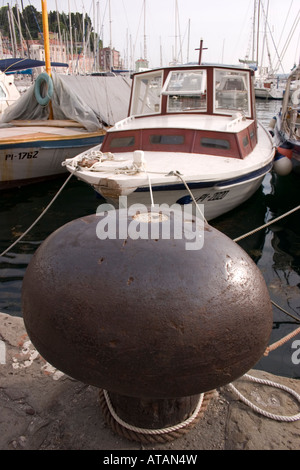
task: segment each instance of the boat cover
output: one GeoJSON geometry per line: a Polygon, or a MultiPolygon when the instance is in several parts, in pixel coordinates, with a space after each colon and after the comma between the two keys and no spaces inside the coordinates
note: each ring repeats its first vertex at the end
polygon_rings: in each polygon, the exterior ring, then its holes
{"type": "MultiPolygon", "coordinates": [[[[44,61],[36,60],[25,58],[9,58],[0,60],[0,70],[5,73],[14,72],[14,73],[20,71],[35,68],[42,67],[46,66],[44,61]]],[[[50,66],[57,67],[68,67],[68,63],[53,62],[50,66]]]]}
{"type": "MultiPolygon", "coordinates": [[[[95,131],[101,128],[109,127],[127,116],[128,110],[131,86],[131,79],[120,76],[74,76],[64,75],[53,72],[51,74],[54,90],[51,99],[54,120],[73,120],[80,123],[89,131],[95,131]]],[[[8,126],[11,121],[18,120],[48,120],[50,112],[50,105],[42,106],[36,101],[34,90],[35,84],[33,84],[16,102],[8,107],[2,114],[0,121],[0,127],[8,126]]]]}
{"type": "Polygon", "coordinates": [[[111,126],[128,116],[129,104],[131,91],[132,81],[129,77],[125,77],[121,75],[115,76],[91,76],[69,75],[61,75],[61,78],[65,85],[70,87],[84,101],[86,105],[93,109],[102,123],[107,126],[111,126]]]}

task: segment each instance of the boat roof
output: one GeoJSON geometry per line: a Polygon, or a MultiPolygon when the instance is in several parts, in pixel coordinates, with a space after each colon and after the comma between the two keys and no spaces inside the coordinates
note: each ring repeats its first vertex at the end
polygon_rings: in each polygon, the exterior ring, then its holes
{"type": "Polygon", "coordinates": [[[144,116],[137,119],[134,117],[126,119],[115,124],[113,128],[107,130],[108,133],[118,130],[124,130],[128,131],[146,129],[187,129],[202,130],[221,132],[226,132],[237,133],[244,129],[246,129],[253,120],[249,120],[243,119],[242,113],[237,113],[232,116],[211,115],[204,114],[202,119],[200,120],[198,114],[186,114],[183,123],[182,118],[182,114],[177,115],[173,114],[165,115],[157,115],[154,120],[151,116],[144,116]]]}
{"type": "Polygon", "coordinates": [[[232,69],[252,73],[250,74],[254,75],[254,71],[252,68],[235,65],[222,64],[212,63],[203,63],[200,65],[196,63],[188,63],[186,64],[180,64],[172,65],[165,67],[159,67],[145,70],[140,72],[136,72],[133,76],[144,74],[161,70],[170,71],[179,70],[183,70],[187,69],[188,70],[193,69],[198,70],[196,69],[218,68],[232,70],[232,69]]]}

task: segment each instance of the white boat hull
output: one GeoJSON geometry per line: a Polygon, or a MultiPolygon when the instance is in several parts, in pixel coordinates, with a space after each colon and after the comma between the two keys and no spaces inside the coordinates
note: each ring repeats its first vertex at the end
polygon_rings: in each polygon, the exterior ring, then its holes
{"type": "Polygon", "coordinates": [[[65,159],[74,157],[79,153],[87,150],[103,140],[101,133],[87,133],[79,137],[77,129],[77,137],[70,135],[69,138],[63,135],[50,138],[43,140],[36,138],[30,141],[24,137],[23,143],[20,137],[14,142],[13,138],[10,143],[3,143],[0,137],[0,190],[23,186],[57,176],[66,172],[66,168],[61,164],[65,159]]]}
{"type": "Polygon", "coordinates": [[[255,88],[255,97],[258,98],[263,99],[267,99],[282,100],[283,98],[283,90],[279,89],[275,89],[259,88],[255,88]]]}
{"type": "MultiPolygon", "coordinates": [[[[211,220],[219,216],[232,210],[247,200],[257,191],[261,184],[266,173],[271,169],[269,165],[261,174],[246,181],[237,181],[236,183],[219,185],[203,187],[196,187],[197,183],[188,184],[192,195],[198,204],[204,205],[204,216],[206,220],[211,220]]],[[[152,196],[149,188],[140,188],[127,196],[127,207],[134,204],[141,204],[150,208],[152,202],[157,205],[167,204],[169,207],[175,204],[181,206],[183,212],[187,205],[195,205],[192,197],[182,183],[177,185],[170,185],[170,190],[167,186],[152,186],[152,196]]],[[[115,197],[111,197],[105,189],[95,185],[94,189],[105,198],[107,202],[118,208],[120,199],[115,197]]],[[[197,212],[194,207],[193,212],[196,216],[197,212]]]]}

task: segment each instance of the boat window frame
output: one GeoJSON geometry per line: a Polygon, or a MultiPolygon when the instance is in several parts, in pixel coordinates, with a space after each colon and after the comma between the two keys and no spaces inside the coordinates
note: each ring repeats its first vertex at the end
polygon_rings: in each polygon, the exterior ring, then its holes
{"type": "Polygon", "coordinates": [[[168,146],[172,145],[173,146],[181,146],[185,144],[185,137],[184,133],[180,134],[176,133],[161,133],[155,132],[157,133],[151,133],[149,136],[149,141],[150,145],[155,145],[168,146]],[[159,138],[161,139],[157,142],[153,141],[156,140],[153,138],[159,138]]]}
{"type": "Polygon", "coordinates": [[[201,136],[200,142],[200,146],[204,148],[214,149],[228,151],[226,150],[231,150],[231,145],[230,140],[223,137],[223,138],[218,137],[218,138],[215,137],[201,136]],[[221,143],[225,144],[226,145],[221,145],[221,143]]]}
{"type": "Polygon", "coordinates": [[[109,144],[112,151],[114,151],[114,149],[124,148],[128,148],[133,147],[136,143],[135,139],[135,135],[134,134],[132,135],[116,137],[112,137],[110,140],[109,144]],[[131,143],[125,143],[125,145],[113,145],[114,141],[119,141],[119,144],[121,141],[125,142],[126,140],[129,141],[133,142],[131,143]]]}
{"type": "Polygon", "coordinates": [[[167,97],[166,110],[167,114],[188,113],[208,113],[207,92],[207,88],[208,78],[207,69],[202,69],[197,70],[193,69],[186,69],[180,70],[178,69],[169,71],[166,79],[161,91],[161,95],[167,97]],[[178,73],[195,75],[199,75],[204,82],[205,86],[205,93],[202,93],[201,89],[197,90],[168,90],[169,85],[171,81],[172,77],[174,73],[178,74],[178,73]],[[185,99],[183,98],[191,99],[196,98],[201,101],[201,96],[205,97],[205,107],[197,107],[189,109],[188,108],[184,109],[180,108],[177,111],[175,107],[170,107],[170,98],[177,97],[180,99],[185,99]]]}
{"type": "Polygon", "coordinates": [[[213,114],[219,114],[231,115],[235,112],[242,112],[246,118],[252,118],[252,112],[251,103],[252,105],[251,96],[251,71],[249,70],[234,69],[230,68],[230,69],[215,67],[213,70],[213,114]],[[222,72],[225,74],[230,72],[231,74],[235,73],[236,75],[245,76],[246,80],[247,102],[247,110],[243,107],[231,107],[227,108],[217,107],[216,92],[216,76],[218,72],[222,72]]]}
{"type": "MultiPolygon", "coordinates": [[[[162,96],[161,91],[163,87],[164,73],[163,69],[157,69],[142,73],[134,75],[133,82],[132,95],[130,105],[130,111],[129,115],[139,117],[152,115],[161,114],[162,110],[162,96]],[[153,78],[157,77],[160,78],[160,91],[158,95],[158,103],[155,103],[153,110],[149,108],[149,112],[139,112],[141,93],[141,89],[140,91],[142,81],[152,76],[153,78]]],[[[147,97],[147,92],[143,96],[143,100],[145,101],[147,97]]],[[[145,86],[148,87],[148,84],[145,86]]]]}

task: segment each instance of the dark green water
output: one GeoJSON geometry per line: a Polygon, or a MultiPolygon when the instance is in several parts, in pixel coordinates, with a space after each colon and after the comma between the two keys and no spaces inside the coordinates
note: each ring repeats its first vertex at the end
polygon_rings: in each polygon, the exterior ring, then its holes
{"type": "MultiPolygon", "coordinates": [[[[101,201],[89,186],[72,178],[46,214],[18,244],[0,260],[0,312],[15,316],[22,316],[21,307],[21,290],[24,273],[33,254],[43,240],[55,230],[70,221],[87,214],[94,214],[101,201]]],[[[268,287],[271,299],[300,321],[300,210],[279,222],[239,242],[240,246],[250,255],[261,271],[268,287]]],[[[261,187],[251,199],[233,211],[211,222],[212,225],[233,239],[292,209],[300,204],[299,177],[294,174],[281,178],[271,174],[266,176],[261,187]]],[[[68,175],[53,181],[13,190],[1,192],[0,221],[0,253],[13,243],[39,216],[60,188],[68,175]]],[[[300,378],[300,364],[295,363],[295,345],[300,352],[300,335],[299,335],[260,360],[256,367],[278,375],[296,378],[300,378]]],[[[288,316],[277,308],[273,307],[274,321],[270,344],[280,339],[300,326],[295,319],[288,316]]],[[[280,102],[257,101],[259,119],[267,126],[271,118],[279,108],[280,102]]]]}

